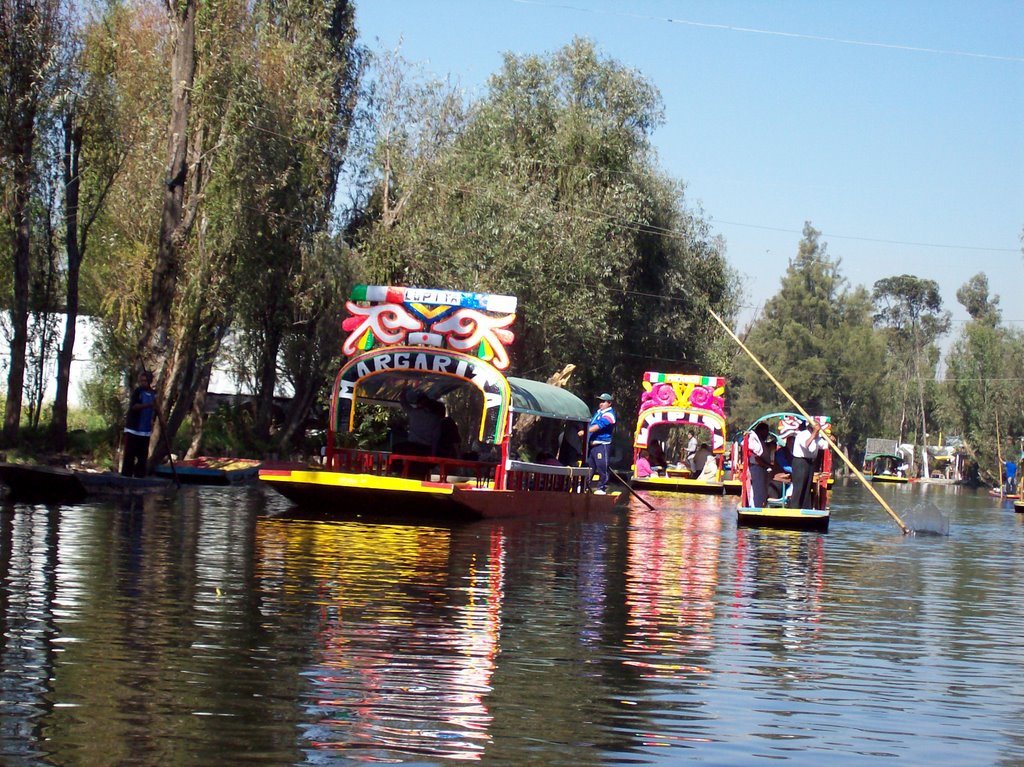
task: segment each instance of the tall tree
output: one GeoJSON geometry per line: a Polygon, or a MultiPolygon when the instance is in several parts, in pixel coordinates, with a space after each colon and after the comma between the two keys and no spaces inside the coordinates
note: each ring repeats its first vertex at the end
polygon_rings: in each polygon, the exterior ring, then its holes
{"type": "MultiPolygon", "coordinates": [[[[163,432],[169,396],[175,392],[170,371],[173,363],[170,357],[172,313],[186,244],[196,218],[206,176],[203,170],[203,127],[190,124],[196,71],[196,19],[200,3],[196,0],[165,0],[170,39],[170,100],[167,132],[166,163],[161,179],[162,195],[159,236],[152,271],[151,287],[143,315],[138,346],[138,366],[154,372],[158,394],[157,421],[153,430],[158,434],[163,432]]],[[[165,444],[167,440],[156,439],[155,444],[165,444]]]]}
{"type": "MultiPolygon", "coordinates": [[[[777,293],[768,301],[762,317],[752,325],[746,344],[801,405],[809,412],[833,417],[835,438],[850,451],[855,450],[877,425],[877,386],[884,372],[884,347],[872,326],[871,303],[863,288],[850,289],[841,272],[841,261],[831,258],[819,231],[807,222],[795,258],[791,260],[777,293]]],[[[763,413],[791,409],[781,394],[747,358],[738,355],[733,390],[735,396],[731,414],[736,428],[745,428],[763,413]]]]}
{"type": "Polygon", "coordinates": [[[971,316],[952,346],[946,360],[947,374],[943,412],[947,415],[949,427],[961,436],[974,466],[968,472],[991,484],[997,484],[999,475],[997,437],[1002,441],[1001,451],[1016,452],[1015,435],[1024,434],[1024,417],[1018,405],[1024,395],[1024,335],[1002,326],[998,296],[990,296],[987,277],[979,272],[958,290],[957,298],[971,316]]]}
{"type": "Polygon", "coordinates": [[[137,130],[135,123],[141,110],[126,108],[113,85],[116,74],[116,41],[110,33],[123,9],[117,7],[107,8],[105,19],[85,25],[82,46],[77,46],[68,83],[74,83],[60,103],[62,148],[60,164],[63,194],[65,275],[65,325],[62,343],[57,355],[56,390],[49,433],[52,445],[58,451],[64,450],[67,436],[70,381],[81,301],[81,272],[93,229],[102,212],[137,130]]]}
{"type": "Polygon", "coordinates": [[[928,435],[929,399],[926,395],[930,385],[934,387],[935,370],[939,357],[936,343],[950,328],[950,315],[942,309],[942,300],[936,281],[908,275],[883,278],[875,283],[873,297],[878,310],[875,316],[876,322],[885,329],[889,345],[892,379],[897,384],[896,401],[901,417],[899,435],[900,441],[904,441],[909,413],[908,409],[912,387],[917,395],[917,423],[921,445],[926,444],[928,435]]]}
{"type": "Polygon", "coordinates": [[[3,431],[3,441],[10,445],[16,440],[20,429],[28,337],[31,242],[31,204],[33,189],[34,154],[43,111],[56,86],[60,44],[67,32],[66,10],[61,0],[0,0],[0,162],[10,168],[12,190],[9,206],[13,282],[11,310],[13,330],[3,431]]]}

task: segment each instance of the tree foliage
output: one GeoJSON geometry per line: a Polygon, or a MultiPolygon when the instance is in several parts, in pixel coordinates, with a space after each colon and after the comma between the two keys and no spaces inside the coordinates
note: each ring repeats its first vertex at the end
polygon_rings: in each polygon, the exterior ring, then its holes
{"type": "MultiPolygon", "coordinates": [[[[837,441],[854,451],[878,428],[878,385],[884,373],[885,348],[872,323],[872,303],[863,288],[850,289],[841,272],[841,261],[830,257],[818,231],[806,222],[796,256],[790,262],[777,294],[767,302],[763,316],[752,325],[746,344],[808,413],[831,416],[837,441]]],[[[749,359],[738,356],[735,368],[731,417],[735,428],[743,429],[764,413],[793,409],[787,399],[749,359]]]]}
{"type": "MultiPolygon", "coordinates": [[[[586,361],[573,385],[587,393],[611,388],[634,395],[642,371],[660,358],[670,368],[707,372],[709,341],[715,334],[705,308],[712,304],[728,316],[734,309],[734,282],[719,242],[712,238],[700,212],[685,208],[682,186],[657,172],[649,135],[663,115],[659,93],[646,80],[614,61],[603,58],[589,41],[578,39],[550,56],[506,56],[501,70],[492,77],[486,95],[461,114],[450,98],[433,89],[420,89],[427,103],[445,103],[444,120],[421,121],[418,134],[398,131],[379,133],[375,147],[377,187],[370,201],[372,224],[360,231],[358,241],[370,279],[387,283],[459,288],[517,295],[520,317],[514,363],[519,374],[546,377],[570,362],[586,361]]],[[[400,121],[382,119],[388,127],[400,121]]]]}
{"type": "Polygon", "coordinates": [[[909,436],[908,442],[927,444],[929,428],[928,424],[935,406],[935,372],[939,359],[938,340],[949,331],[950,314],[942,309],[942,299],[936,281],[908,275],[883,278],[875,283],[873,297],[878,309],[874,319],[884,330],[889,350],[888,401],[900,415],[898,436],[901,442],[909,436]]]}
{"type": "Polygon", "coordinates": [[[1024,335],[1002,326],[997,296],[990,296],[987,277],[982,273],[971,278],[957,293],[958,299],[972,317],[952,345],[946,361],[947,373],[942,411],[948,429],[961,436],[972,459],[972,468],[980,480],[996,485],[999,480],[999,457],[1015,458],[1019,449],[1018,438],[1024,435],[1024,417],[1018,404],[1024,397],[1024,335]]]}

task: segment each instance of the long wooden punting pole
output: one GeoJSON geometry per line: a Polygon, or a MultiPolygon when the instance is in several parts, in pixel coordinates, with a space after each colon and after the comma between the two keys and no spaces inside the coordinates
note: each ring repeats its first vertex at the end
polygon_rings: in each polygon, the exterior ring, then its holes
{"type": "Polygon", "coordinates": [[[999,484],[1000,498],[1004,495],[1003,467],[1004,465],[1001,452],[1001,442],[998,410],[996,410],[995,417],[997,444],[997,454],[998,466],[999,484]]]}
{"type": "MultiPolygon", "coordinates": [[[[798,411],[802,415],[810,422],[812,418],[805,410],[771,373],[722,319],[718,314],[708,307],[708,312],[761,370],[798,411]]],[[[877,491],[850,460],[834,441],[830,435],[821,431],[830,447],[842,460],[874,497],[886,512],[893,518],[904,534],[913,532],[890,507],[877,491]]]]}

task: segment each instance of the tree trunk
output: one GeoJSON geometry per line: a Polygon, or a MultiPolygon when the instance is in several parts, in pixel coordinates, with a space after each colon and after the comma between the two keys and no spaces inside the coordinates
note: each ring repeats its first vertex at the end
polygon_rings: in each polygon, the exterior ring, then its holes
{"type": "Polygon", "coordinates": [[[76,337],[76,326],[79,309],[79,281],[82,252],[79,246],[79,209],[80,187],[79,163],[81,152],[83,134],[81,128],[72,128],[74,116],[66,116],[64,122],[64,145],[63,166],[65,197],[65,245],[67,260],[66,317],[63,342],[57,356],[56,392],[50,431],[51,440],[58,451],[63,451],[66,446],[70,373],[76,337]]]}
{"type": "MultiPolygon", "coordinates": [[[[142,329],[138,345],[139,363],[149,369],[157,370],[165,367],[169,350],[171,315],[180,269],[181,252],[194,218],[185,207],[186,185],[189,175],[188,156],[191,95],[196,69],[195,42],[195,21],[197,0],[167,0],[173,37],[171,70],[172,90],[161,220],[155,264],[153,270],[150,296],[144,311],[142,329]]],[[[166,387],[157,386],[158,390],[166,392],[166,387]]]]}
{"type": "Polygon", "coordinates": [[[10,348],[10,363],[3,433],[4,444],[13,445],[17,440],[20,428],[27,346],[30,260],[30,228],[29,211],[31,200],[31,173],[34,138],[35,108],[28,108],[14,126],[14,198],[13,215],[15,235],[14,240],[14,300],[12,311],[13,336],[10,348]]]}

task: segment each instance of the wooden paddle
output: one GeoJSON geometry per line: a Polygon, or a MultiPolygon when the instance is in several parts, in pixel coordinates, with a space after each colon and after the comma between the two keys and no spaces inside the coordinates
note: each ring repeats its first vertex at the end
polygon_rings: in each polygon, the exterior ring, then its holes
{"type": "MultiPolygon", "coordinates": [[[[795,408],[809,423],[813,419],[787,390],[782,385],[721,318],[718,314],[708,307],[708,312],[761,370],[795,408]]],[[[877,491],[850,460],[834,441],[830,435],[821,431],[831,449],[838,455],[859,480],[897,524],[905,535],[913,531],[904,522],[890,507],[877,491]]]]}

